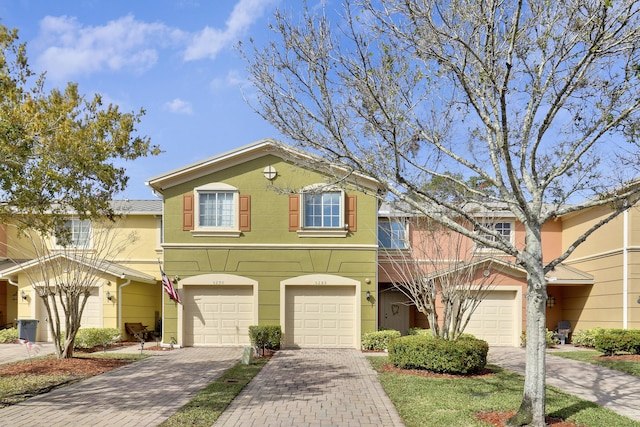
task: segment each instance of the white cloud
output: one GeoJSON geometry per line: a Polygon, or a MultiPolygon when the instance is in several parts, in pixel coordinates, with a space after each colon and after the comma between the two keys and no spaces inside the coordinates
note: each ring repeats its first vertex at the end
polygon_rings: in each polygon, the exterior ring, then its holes
{"type": "Polygon", "coordinates": [[[77,75],[88,74],[107,69],[115,71],[124,70],[132,70],[136,72],[143,72],[154,66],[158,58],[157,49],[164,41],[181,37],[182,33],[171,29],[162,24],[136,21],[133,16],[129,15],[99,26],[84,26],[74,17],[61,16],[59,17],[47,16],[40,23],[41,32],[38,42],[47,46],[38,58],[38,65],[47,72],[47,76],[55,80],[64,79],[77,75]]]}
{"type": "Polygon", "coordinates": [[[223,49],[236,42],[239,37],[246,32],[249,27],[259,18],[261,17],[268,6],[277,2],[277,0],[240,0],[235,6],[229,18],[226,22],[226,26],[223,30],[207,27],[197,34],[193,36],[192,40],[185,52],[184,59],[188,61],[206,58],[215,59],[216,55],[223,49]]]}
{"type": "Polygon", "coordinates": [[[170,111],[177,114],[182,114],[189,115],[193,113],[192,107],[190,103],[186,101],[176,98],[164,104],[165,108],[170,111]]]}

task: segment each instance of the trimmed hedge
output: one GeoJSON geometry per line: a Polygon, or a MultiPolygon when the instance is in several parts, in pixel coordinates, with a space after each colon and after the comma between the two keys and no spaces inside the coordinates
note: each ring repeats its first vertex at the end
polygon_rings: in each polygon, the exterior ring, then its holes
{"type": "Polygon", "coordinates": [[[467,336],[454,341],[444,340],[440,338],[434,338],[421,335],[414,335],[399,338],[392,341],[389,346],[389,361],[395,366],[402,369],[424,369],[432,372],[462,375],[478,372],[487,365],[488,342],[467,336]]]}
{"type": "Polygon", "coordinates": [[[577,331],[572,334],[572,343],[577,346],[581,346],[586,347],[595,348],[595,341],[597,336],[603,333],[610,331],[612,329],[607,329],[599,327],[590,329],[577,331]]]}
{"type": "Polygon", "coordinates": [[[614,355],[620,353],[640,354],[640,330],[611,329],[599,334],[595,336],[595,349],[607,355],[614,355]]]}
{"type": "Polygon", "coordinates": [[[391,340],[401,337],[401,333],[398,331],[389,329],[387,330],[374,331],[366,332],[362,337],[362,348],[365,350],[376,350],[381,351],[389,349],[389,344],[391,340]]]}
{"type": "Polygon", "coordinates": [[[407,331],[407,335],[418,335],[433,336],[431,329],[417,328],[416,326],[415,328],[411,328],[407,331]]]}
{"type": "MultiPolygon", "coordinates": [[[[556,336],[555,332],[548,329],[546,329],[546,347],[549,348],[554,347],[560,343],[560,341],[556,336]]],[[[521,347],[526,347],[526,331],[521,332],[521,347]]]]}
{"type": "Polygon", "coordinates": [[[282,330],[280,325],[251,325],[248,329],[250,340],[252,345],[260,354],[264,354],[264,349],[276,350],[280,349],[282,337],[282,330]]]}
{"type": "Polygon", "coordinates": [[[114,328],[83,328],[79,329],[74,342],[74,349],[91,349],[100,346],[106,346],[117,340],[121,335],[121,330],[114,328]]]}
{"type": "Polygon", "coordinates": [[[4,329],[0,330],[0,343],[11,343],[16,340],[18,339],[18,332],[17,328],[7,328],[9,329],[4,329]]]}

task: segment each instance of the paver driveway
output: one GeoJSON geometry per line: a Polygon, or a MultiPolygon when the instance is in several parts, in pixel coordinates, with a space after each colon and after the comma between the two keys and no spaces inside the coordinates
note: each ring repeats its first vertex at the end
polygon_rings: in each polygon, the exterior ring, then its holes
{"type": "Polygon", "coordinates": [[[356,350],[330,349],[305,349],[301,350],[280,350],[224,412],[213,426],[297,426],[404,426],[395,408],[383,390],[375,372],[361,352],[356,350]]]}
{"type": "MultiPolygon", "coordinates": [[[[89,379],[35,397],[20,404],[0,409],[0,426],[45,426],[49,427],[60,426],[115,426],[119,427],[136,426],[156,426],[170,416],[191,399],[197,392],[216,379],[240,360],[243,349],[236,348],[187,348],[167,352],[89,379]]],[[[127,353],[135,350],[125,349],[127,353]]]]}

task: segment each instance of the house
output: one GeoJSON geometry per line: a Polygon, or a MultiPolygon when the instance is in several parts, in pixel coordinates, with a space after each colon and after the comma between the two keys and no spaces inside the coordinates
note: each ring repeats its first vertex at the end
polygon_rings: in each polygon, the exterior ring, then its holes
{"type": "MultiPolygon", "coordinates": [[[[322,159],[267,139],[153,177],[146,183],[162,200],[136,200],[120,202],[119,211],[124,214],[118,227],[125,235],[134,230],[139,238],[122,253],[100,266],[82,322],[83,327],[115,327],[125,333],[124,322],[139,322],[149,326],[162,324],[162,344],[184,346],[247,345],[249,325],[282,325],[285,347],[336,347],[359,348],[362,332],[391,327],[405,333],[412,327],[429,328],[427,320],[393,284],[398,281],[389,265],[390,258],[406,254],[408,246],[433,239],[419,224],[420,218],[378,201],[379,184],[368,177],[337,168],[322,159]],[[180,295],[182,304],[175,303],[162,290],[159,261],[180,295]]],[[[569,320],[573,330],[597,327],[640,328],[640,213],[634,208],[602,227],[548,275],[547,329],[553,330],[561,320],[569,320]]],[[[492,276],[492,287],[470,319],[466,331],[495,345],[518,346],[525,327],[526,272],[502,253],[479,247],[468,239],[459,246],[475,257],[479,273],[492,276]]],[[[52,263],[67,262],[82,266],[83,260],[59,250],[41,257],[29,252],[11,224],[0,227],[0,327],[15,323],[15,319],[38,319],[38,340],[50,340],[45,312],[36,295],[39,271],[52,263]]],[[[546,261],[557,257],[577,237],[608,214],[607,206],[575,212],[545,223],[543,230],[543,248],[546,261]]],[[[524,227],[508,212],[497,212],[489,218],[493,227],[518,245],[524,245],[524,227]]],[[[68,226],[78,243],[91,241],[90,236],[101,228],[70,216],[68,226]]]]}
{"type": "Polygon", "coordinates": [[[163,228],[164,270],[174,282],[183,303],[178,304],[165,295],[163,302],[163,342],[191,346],[245,345],[249,343],[248,325],[282,325],[285,347],[333,347],[360,348],[361,332],[376,329],[376,304],[377,240],[376,233],[377,183],[368,177],[334,167],[322,159],[270,140],[266,139],[151,178],[147,183],[163,200],[163,228]]]}
{"type": "Polygon", "coordinates": [[[114,201],[114,210],[121,215],[116,223],[84,220],[71,215],[66,224],[70,232],[71,244],[64,248],[53,238],[46,245],[37,245],[47,248],[46,253],[34,251],[31,240],[17,232],[16,224],[7,224],[0,229],[0,305],[1,319],[5,326],[15,326],[17,319],[36,319],[37,323],[36,340],[41,341],[52,341],[48,316],[42,300],[37,294],[48,283],[66,279],[59,276],[74,271],[90,271],[85,280],[91,281],[90,292],[81,321],[82,327],[107,327],[121,329],[125,335],[124,324],[128,322],[140,322],[153,328],[160,317],[162,290],[159,279],[158,261],[162,256],[160,236],[161,224],[161,202],[157,200],[114,201]],[[112,251],[103,258],[95,255],[103,252],[104,247],[116,248],[120,241],[124,246],[118,251],[112,251]]]}
{"type": "MultiPolygon", "coordinates": [[[[419,258],[426,271],[437,276],[438,269],[447,270],[453,259],[462,259],[470,263],[483,263],[477,271],[491,277],[490,289],[472,315],[465,331],[485,340],[491,345],[519,346],[521,333],[526,329],[526,308],[527,274],[510,256],[495,250],[480,247],[469,239],[461,237],[460,243],[452,244],[447,240],[448,249],[434,252],[433,245],[439,239],[434,227],[421,227],[421,218],[386,204],[379,209],[379,240],[380,248],[378,278],[379,296],[378,314],[380,327],[399,330],[404,333],[411,327],[428,328],[429,324],[425,315],[419,312],[407,296],[399,290],[397,285],[403,283],[394,272],[393,258],[421,247],[421,242],[425,242],[428,247],[419,258]],[[433,265],[430,272],[428,260],[433,260],[433,265]]],[[[574,262],[559,264],[548,276],[547,329],[554,330],[560,320],[569,320],[575,326],[584,324],[583,314],[570,309],[575,294],[589,294],[596,281],[589,266],[574,262]]],[[[568,233],[573,222],[580,224],[585,220],[583,213],[570,220],[562,218],[545,223],[542,232],[543,252],[546,261],[558,257],[572,235],[568,233]]],[[[491,223],[494,228],[518,246],[524,246],[524,228],[510,212],[493,212],[481,220],[491,223]]]]}
{"type": "MultiPolygon", "coordinates": [[[[598,327],[609,328],[640,329],[640,212],[636,205],[599,229],[574,251],[564,264],[588,273],[594,279],[592,285],[586,284],[569,287],[555,287],[555,281],[550,288],[549,293],[555,296],[555,308],[561,311],[567,320],[571,321],[574,330],[598,327]]],[[[611,212],[608,205],[584,210],[563,217],[563,238],[568,242],[583,234],[587,229],[606,217],[611,212]]]]}

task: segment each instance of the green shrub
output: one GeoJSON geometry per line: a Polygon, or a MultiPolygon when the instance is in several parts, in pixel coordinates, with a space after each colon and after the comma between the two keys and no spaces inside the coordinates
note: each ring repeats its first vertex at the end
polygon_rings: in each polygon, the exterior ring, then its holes
{"type": "Polygon", "coordinates": [[[620,353],[640,354],[640,330],[611,329],[595,336],[595,349],[607,355],[614,355],[620,353]]]}
{"type": "Polygon", "coordinates": [[[572,334],[572,343],[577,346],[588,347],[595,348],[595,340],[597,336],[610,330],[599,327],[586,330],[581,330],[577,331],[572,334]]]}
{"type": "Polygon", "coordinates": [[[432,333],[431,329],[417,328],[418,327],[414,328],[410,328],[407,332],[407,335],[416,335],[433,336],[432,333]]]}
{"type": "Polygon", "coordinates": [[[108,345],[114,342],[114,340],[121,335],[121,330],[114,328],[82,328],[79,329],[74,342],[74,349],[90,349],[95,347],[108,345]]]}
{"type": "MultiPolygon", "coordinates": [[[[560,343],[560,340],[556,337],[555,332],[550,330],[546,329],[546,347],[549,348],[554,347],[560,343]]],[[[521,345],[522,347],[526,347],[526,331],[523,331],[521,335],[521,345]]]]}
{"type": "Polygon", "coordinates": [[[265,349],[276,350],[280,349],[282,337],[281,325],[253,325],[248,328],[250,340],[252,345],[256,350],[258,352],[263,355],[265,349]]]}
{"type": "Polygon", "coordinates": [[[362,348],[365,350],[378,350],[380,351],[389,349],[389,344],[391,340],[401,337],[401,333],[396,330],[388,329],[386,330],[374,331],[366,332],[362,337],[362,348]]]}
{"type": "Polygon", "coordinates": [[[17,328],[10,328],[6,329],[0,330],[0,343],[11,343],[16,340],[18,339],[18,332],[17,328]]]}
{"type": "Polygon", "coordinates": [[[444,340],[440,338],[433,338],[417,335],[398,338],[392,341],[389,346],[389,361],[395,366],[402,369],[424,369],[432,372],[462,375],[477,372],[486,366],[488,349],[489,347],[487,342],[476,338],[468,337],[454,341],[444,340]]]}

